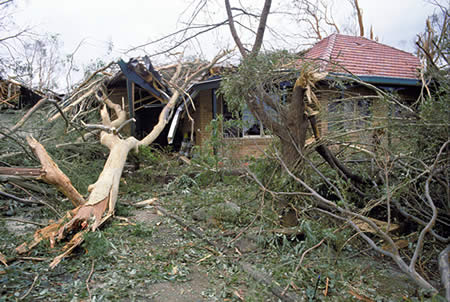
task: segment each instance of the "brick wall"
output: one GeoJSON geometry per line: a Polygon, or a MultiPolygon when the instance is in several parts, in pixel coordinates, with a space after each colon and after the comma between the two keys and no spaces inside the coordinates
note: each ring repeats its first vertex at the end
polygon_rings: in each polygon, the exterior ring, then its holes
{"type": "Polygon", "coordinates": [[[225,149],[224,155],[233,159],[243,159],[247,157],[260,157],[264,155],[264,152],[274,140],[272,137],[245,137],[243,138],[228,138],[224,139],[225,149]]]}
{"type": "MultiPolygon", "coordinates": [[[[365,96],[376,95],[373,91],[364,87],[359,86],[354,88],[345,89],[342,96],[342,91],[335,88],[319,87],[323,91],[317,94],[321,105],[321,113],[318,117],[320,130],[322,135],[331,135],[333,130],[329,128],[328,115],[328,102],[339,99],[341,97],[355,97],[357,102],[357,96],[365,96]]],[[[212,100],[212,90],[206,90],[200,92],[194,101],[195,106],[197,110],[190,113],[195,122],[195,145],[202,145],[209,138],[210,134],[206,129],[209,125],[213,117],[212,100]]],[[[263,155],[263,151],[274,141],[269,137],[245,137],[243,138],[225,138],[224,142],[226,146],[223,151],[225,155],[235,158],[243,158],[247,156],[251,156],[258,157],[263,155]]],[[[371,131],[358,131],[349,137],[353,141],[358,142],[373,143],[374,135],[381,135],[381,141],[385,140],[385,136],[382,132],[378,133],[371,131]]],[[[385,101],[373,99],[370,108],[370,114],[374,116],[383,117],[387,117],[389,112],[389,107],[385,101]]],[[[187,117],[185,117],[180,128],[186,133],[191,131],[191,125],[187,117]]],[[[217,99],[217,115],[223,112],[222,100],[219,96],[217,99]]],[[[405,96],[411,100],[415,94],[408,91],[408,94],[404,93],[401,96],[402,100],[405,96]]],[[[381,122],[374,119],[370,123],[369,127],[375,127],[381,122]]],[[[348,119],[357,118],[357,111],[354,116],[348,116],[348,119]]],[[[350,131],[355,129],[349,128],[350,131]]]]}

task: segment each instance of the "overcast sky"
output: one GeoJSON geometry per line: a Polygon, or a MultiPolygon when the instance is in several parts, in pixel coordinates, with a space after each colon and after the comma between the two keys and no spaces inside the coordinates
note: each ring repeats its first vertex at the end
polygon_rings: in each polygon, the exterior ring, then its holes
{"type": "MultiPolygon", "coordinates": [[[[80,51],[76,55],[77,63],[84,64],[99,57],[109,60],[121,57],[126,58],[125,49],[153,40],[182,27],[178,21],[180,16],[193,0],[188,1],[184,0],[84,0],[17,0],[19,12],[16,18],[19,25],[33,25],[36,32],[58,33],[63,43],[63,52],[72,53],[80,41],[84,41],[80,51]],[[113,46],[113,52],[107,56],[107,48],[111,41],[113,46]]],[[[363,11],[364,22],[367,29],[372,25],[380,42],[408,51],[412,52],[414,48],[413,42],[417,33],[423,31],[425,19],[435,8],[424,0],[360,0],[360,5],[363,11]]],[[[225,30],[220,33],[196,41],[197,50],[202,49],[205,56],[211,58],[219,48],[233,45],[229,32],[225,30]]],[[[221,0],[209,0],[210,12],[208,16],[213,22],[219,22],[225,15],[221,0]]],[[[274,16],[269,18],[269,23],[273,26],[284,26],[287,31],[297,25],[290,23],[283,23],[283,19],[278,19],[274,16]]],[[[251,0],[240,0],[245,5],[252,4],[254,8],[261,8],[263,1],[251,0]]],[[[342,0],[334,0],[337,10],[348,1],[342,0]]],[[[350,18],[339,11],[337,19],[350,18]]],[[[282,44],[275,41],[271,41],[270,46],[275,47],[282,44]]],[[[296,49],[295,41],[289,40],[290,46],[296,49]]],[[[280,7],[281,0],[277,0],[272,4],[280,7]]]]}

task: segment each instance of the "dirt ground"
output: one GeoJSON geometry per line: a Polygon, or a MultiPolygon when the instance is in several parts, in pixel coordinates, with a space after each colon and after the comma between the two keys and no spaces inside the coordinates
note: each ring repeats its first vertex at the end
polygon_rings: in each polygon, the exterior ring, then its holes
{"type": "MultiPolygon", "coordinates": [[[[211,277],[199,264],[191,264],[188,268],[189,273],[187,277],[187,281],[180,282],[164,281],[149,285],[147,288],[148,292],[147,301],[162,302],[205,301],[213,301],[202,294],[208,291],[208,289],[214,285],[211,281],[211,277]]],[[[157,233],[152,241],[153,247],[159,246],[170,251],[177,248],[177,243],[184,239],[168,224],[172,223],[167,216],[158,215],[155,209],[150,208],[148,209],[136,210],[134,216],[129,219],[145,224],[158,226],[157,233]]]]}

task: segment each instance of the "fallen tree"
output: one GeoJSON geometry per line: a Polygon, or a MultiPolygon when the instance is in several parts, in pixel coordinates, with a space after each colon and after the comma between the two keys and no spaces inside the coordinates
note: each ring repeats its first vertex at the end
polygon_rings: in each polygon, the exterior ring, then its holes
{"type": "Polygon", "coordinates": [[[104,92],[96,93],[97,100],[103,104],[100,114],[102,121],[101,125],[85,125],[86,128],[95,129],[101,129],[99,142],[110,150],[109,155],[103,169],[96,182],[88,187],[89,196],[85,202],[81,196],[71,184],[69,179],[57,167],[50,158],[43,147],[32,137],[27,138],[28,142],[34,153],[38,157],[45,172],[41,176],[43,180],[56,186],[77,207],[69,212],[60,220],[36,232],[33,241],[29,243],[24,243],[15,250],[20,254],[27,252],[43,240],[48,239],[53,247],[56,241],[62,241],[70,234],[74,234],[67,244],[63,248],[63,253],[53,259],[50,265],[53,268],[78,245],[82,244],[84,234],[90,231],[94,231],[102,224],[113,215],[118,197],[120,179],[128,155],[131,150],[138,152],[139,146],[148,146],[157,138],[171,118],[174,109],[180,100],[180,96],[193,80],[209,69],[228,53],[224,52],[215,57],[211,62],[199,64],[194,69],[190,68],[182,70],[182,63],[178,64],[177,69],[168,83],[171,88],[172,95],[160,113],[158,122],[150,133],[139,141],[136,137],[121,138],[118,134],[123,125],[133,120],[126,120],[126,111],[119,105],[112,102],[104,92]],[[115,120],[111,119],[108,109],[112,110],[115,114],[115,120]]]}

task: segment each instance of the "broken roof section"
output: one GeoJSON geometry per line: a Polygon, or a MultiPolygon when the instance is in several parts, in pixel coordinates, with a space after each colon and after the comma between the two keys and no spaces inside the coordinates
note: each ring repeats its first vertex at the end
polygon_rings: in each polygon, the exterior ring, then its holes
{"type": "MultiPolygon", "coordinates": [[[[174,91],[181,90],[175,104],[177,108],[172,115],[166,117],[170,124],[175,116],[177,121],[187,112],[193,110],[192,100],[199,91],[203,89],[217,88],[220,81],[214,77],[222,71],[223,67],[213,67],[209,69],[201,69],[208,63],[200,60],[185,61],[185,62],[160,66],[154,66],[148,57],[131,58],[128,62],[123,61],[113,62],[98,70],[58,103],[60,111],[54,110],[50,113],[50,121],[57,119],[63,114],[70,120],[75,118],[84,122],[89,122],[92,116],[87,115],[101,105],[98,99],[103,95],[107,96],[113,103],[120,104],[128,113],[129,118],[135,118],[135,123],[128,124],[122,130],[125,134],[141,138],[146,136],[158,122],[158,117],[164,107],[173,96],[174,91]],[[186,85],[188,78],[190,85],[186,85]],[[198,69],[203,71],[197,73],[198,69]]],[[[174,124],[171,138],[168,137],[169,127],[165,128],[154,143],[162,146],[167,145],[168,141],[173,142],[177,128],[174,124]]],[[[180,140],[177,135],[176,144],[180,140]]],[[[91,131],[90,136],[96,132],[91,131]]]]}
{"type": "Polygon", "coordinates": [[[121,70],[112,79],[107,82],[107,86],[112,87],[116,85],[120,85],[120,82],[124,80],[134,83],[138,85],[149,93],[155,98],[163,102],[167,102],[170,97],[170,92],[167,86],[163,83],[163,79],[157,70],[153,66],[149,58],[146,56],[142,58],[133,58],[126,64],[122,59],[117,62],[121,70]]]}
{"type": "Polygon", "coordinates": [[[23,84],[13,80],[0,78],[0,108],[20,109],[32,106],[37,103],[40,99],[44,97],[44,93],[35,90],[23,84]]]}
{"type": "MultiPolygon", "coordinates": [[[[126,81],[128,105],[130,118],[134,117],[139,118],[138,110],[162,107],[169,100],[172,95],[169,86],[177,88],[177,83],[172,83],[171,78],[177,73],[181,74],[185,73],[188,74],[191,69],[196,69],[198,65],[203,63],[199,61],[187,62],[183,63],[183,69],[177,70],[178,64],[159,67],[155,68],[147,56],[142,58],[133,58],[126,64],[122,59],[118,63],[121,69],[107,84],[107,88],[113,88],[119,86],[124,86],[126,81]],[[150,96],[136,96],[134,86],[136,85],[145,90],[150,96]]],[[[214,74],[219,71],[216,67],[200,75],[193,81],[188,89],[180,97],[180,105],[177,109],[174,116],[175,124],[172,124],[168,137],[169,144],[173,142],[173,137],[177,128],[177,124],[181,113],[189,102],[193,99],[198,91],[197,86],[209,81],[214,74]],[[181,102],[184,97],[185,101],[181,102]]],[[[147,121],[152,119],[148,116],[147,121]]],[[[133,127],[132,134],[135,134],[133,127]]],[[[137,121],[138,128],[140,123],[137,121]]]]}
{"type": "Polygon", "coordinates": [[[419,70],[421,67],[420,59],[412,54],[372,40],[362,37],[350,36],[339,34],[333,34],[314,45],[305,55],[306,59],[313,59],[319,65],[320,71],[341,74],[352,74],[359,77],[362,80],[373,83],[383,83],[409,85],[415,85],[419,83],[419,70]]]}

